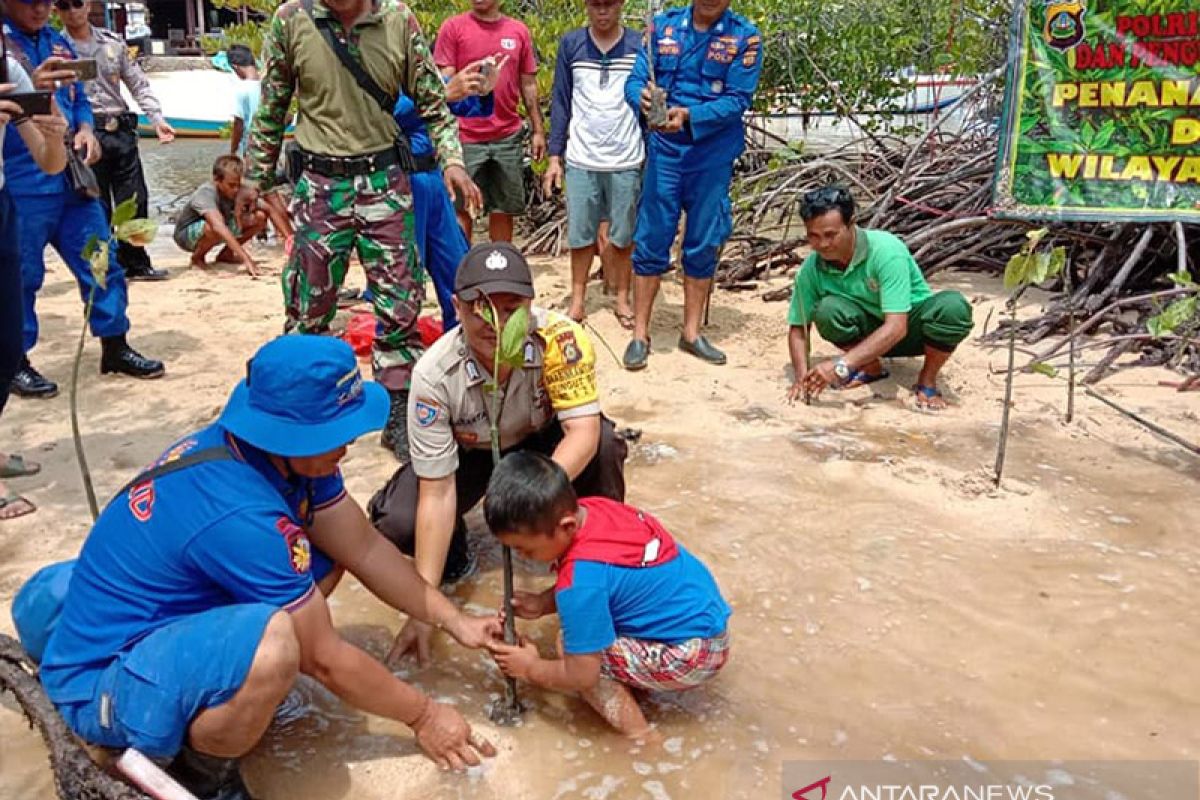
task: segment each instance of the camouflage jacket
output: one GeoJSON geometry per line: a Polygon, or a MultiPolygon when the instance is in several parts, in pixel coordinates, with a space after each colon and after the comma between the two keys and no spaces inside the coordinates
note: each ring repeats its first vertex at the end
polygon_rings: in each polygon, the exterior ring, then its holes
{"type": "MultiPolygon", "coordinates": [[[[289,0],[275,12],[263,40],[262,100],[250,130],[247,179],[265,189],[271,185],[293,96],[298,107],[294,138],[305,151],[332,156],[349,156],[384,150],[396,140],[397,128],[393,117],[362,90],[325,40],[298,0],[289,0]]],[[[375,0],[371,11],[348,31],[333,17],[333,30],[381,88],[394,96],[402,91],[414,99],[444,166],[463,164],[456,120],[446,104],[444,85],[414,13],[400,0],[375,0]]],[[[314,0],[313,15],[318,18],[332,16],[320,0],[314,0]]]]}

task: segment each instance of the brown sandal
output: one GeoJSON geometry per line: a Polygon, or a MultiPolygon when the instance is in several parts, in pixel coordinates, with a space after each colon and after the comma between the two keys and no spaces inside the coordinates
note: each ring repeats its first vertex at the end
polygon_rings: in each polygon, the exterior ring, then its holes
{"type": "Polygon", "coordinates": [[[28,499],[16,494],[10,494],[0,498],[0,521],[15,519],[24,516],[34,513],[38,508],[28,499]]]}

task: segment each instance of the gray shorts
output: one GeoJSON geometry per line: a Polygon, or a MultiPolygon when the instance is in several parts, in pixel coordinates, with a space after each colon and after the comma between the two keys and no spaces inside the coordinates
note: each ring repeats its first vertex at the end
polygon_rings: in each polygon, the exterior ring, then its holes
{"type": "Polygon", "coordinates": [[[609,220],[609,239],[615,247],[628,247],[632,241],[640,193],[642,170],[638,168],[616,171],[596,171],[567,166],[565,175],[566,201],[568,216],[568,246],[572,249],[587,247],[595,242],[600,220],[609,220]]]}
{"type": "MultiPolygon", "coordinates": [[[[515,215],[524,214],[526,201],[524,175],[525,133],[523,129],[512,135],[495,141],[482,143],[463,143],[465,167],[471,178],[479,187],[483,196],[485,213],[499,212],[515,215]]],[[[456,203],[456,208],[462,209],[461,196],[456,203]]]]}

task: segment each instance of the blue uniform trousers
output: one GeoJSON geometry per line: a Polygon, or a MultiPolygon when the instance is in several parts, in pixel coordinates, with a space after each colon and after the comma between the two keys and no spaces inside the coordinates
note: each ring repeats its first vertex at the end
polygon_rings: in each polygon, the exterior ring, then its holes
{"type": "Polygon", "coordinates": [[[420,256],[427,272],[432,278],[442,314],[444,331],[455,327],[458,323],[451,299],[454,292],[454,281],[458,266],[469,250],[469,246],[456,217],[454,208],[444,184],[441,168],[411,174],[411,183],[413,196],[416,242],[420,256]]]}
{"type": "Polygon", "coordinates": [[[666,272],[670,265],[670,248],[678,228],[681,211],[687,212],[682,259],[685,276],[701,279],[711,278],[716,270],[719,249],[732,232],[732,217],[729,193],[733,167],[733,159],[702,155],[702,148],[664,143],[652,134],[650,139],[635,233],[635,246],[632,260],[633,272],[641,276],[657,276],[666,272]]]}
{"type": "Polygon", "coordinates": [[[19,244],[19,228],[15,207],[7,189],[0,187],[0,413],[4,408],[9,394],[11,382],[20,368],[23,354],[21,346],[22,316],[20,257],[19,244]]]}
{"type": "Polygon", "coordinates": [[[130,327],[126,314],[127,289],[123,270],[117,259],[115,242],[111,245],[106,287],[102,289],[95,284],[88,261],[81,255],[92,234],[104,239],[112,237],[100,200],[84,200],[67,191],[59,194],[14,196],[19,212],[21,264],[23,291],[23,348],[28,353],[38,340],[38,324],[35,312],[36,295],[43,285],[45,273],[44,248],[51,243],[75,277],[85,304],[94,286],[96,291],[90,322],[91,333],[99,337],[124,335],[130,327]]]}

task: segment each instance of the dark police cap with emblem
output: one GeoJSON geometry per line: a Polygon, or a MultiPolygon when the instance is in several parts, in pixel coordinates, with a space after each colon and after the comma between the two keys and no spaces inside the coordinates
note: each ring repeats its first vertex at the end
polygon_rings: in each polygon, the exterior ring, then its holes
{"type": "Polygon", "coordinates": [[[463,301],[473,301],[484,295],[507,293],[532,298],[534,293],[531,273],[526,259],[516,247],[506,242],[480,244],[472,247],[464,257],[457,270],[455,282],[455,294],[463,301]]]}

